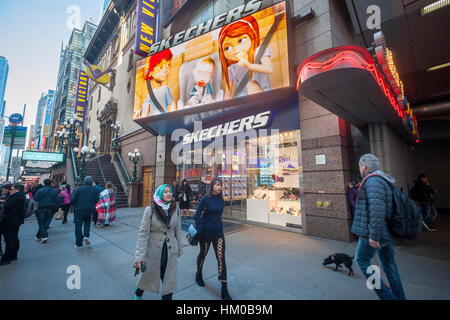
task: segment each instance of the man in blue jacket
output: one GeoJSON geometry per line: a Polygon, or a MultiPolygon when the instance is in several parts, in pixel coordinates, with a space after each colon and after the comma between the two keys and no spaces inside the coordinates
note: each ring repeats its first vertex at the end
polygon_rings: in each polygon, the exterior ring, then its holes
{"type": "Polygon", "coordinates": [[[50,179],[44,180],[44,186],[39,189],[36,193],[33,199],[38,203],[38,208],[36,213],[39,229],[34,239],[43,243],[47,242],[48,238],[48,234],[47,230],[48,224],[51,220],[56,208],[58,208],[60,200],[58,191],[50,185],[52,182],[50,179]]]}
{"type": "Polygon", "coordinates": [[[381,281],[381,274],[379,274],[379,287],[377,288],[377,279],[375,279],[375,291],[379,298],[385,300],[399,299],[406,300],[399,273],[394,258],[394,247],[391,234],[388,228],[387,221],[393,214],[393,206],[392,187],[396,180],[379,169],[379,161],[377,157],[372,154],[364,154],[359,161],[359,167],[362,178],[363,177],[357,198],[353,223],[351,232],[359,237],[358,244],[355,254],[355,259],[367,279],[373,272],[367,273],[372,258],[377,252],[383,270],[387,276],[391,289],[381,281]]]}
{"type": "Polygon", "coordinates": [[[88,248],[91,244],[89,239],[90,231],[90,225],[92,213],[95,209],[96,205],[99,200],[99,190],[93,186],[93,180],[91,176],[87,176],[84,180],[84,185],[77,188],[73,193],[71,199],[71,203],[74,204],[75,227],[75,231],[76,241],[75,248],[79,250],[83,248],[83,242],[88,248]],[[83,231],[81,230],[84,223],[83,231]]]}

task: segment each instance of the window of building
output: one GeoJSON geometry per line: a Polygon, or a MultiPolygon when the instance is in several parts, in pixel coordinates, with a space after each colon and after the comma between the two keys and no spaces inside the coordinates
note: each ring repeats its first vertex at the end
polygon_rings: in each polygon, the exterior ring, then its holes
{"type": "Polygon", "coordinates": [[[98,89],[98,96],[97,101],[98,103],[101,99],[101,86],[99,86],[98,89]]]}
{"type": "Polygon", "coordinates": [[[234,8],[244,4],[244,1],[240,0],[215,0],[211,1],[207,1],[192,14],[191,21],[191,27],[207,21],[215,16],[219,15],[228,11],[234,8]]]}
{"type": "Polygon", "coordinates": [[[127,70],[128,72],[133,69],[134,56],[133,51],[130,51],[129,57],[128,60],[128,66],[127,70]]]}

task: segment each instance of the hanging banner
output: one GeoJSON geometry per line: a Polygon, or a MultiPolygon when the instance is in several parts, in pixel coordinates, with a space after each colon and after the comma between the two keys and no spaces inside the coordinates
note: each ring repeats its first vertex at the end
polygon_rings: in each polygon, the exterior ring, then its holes
{"type": "Polygon", "coordinates": [[[155,43],[156,39],[157,16],[158,14],[158,0],[138,0],[136,12],[137,12],[136,32],[135,41],[135,48],[134,50],[136,54],[143,57],[147,57],[150,52],[150,47],[155,43]]]}
{"type": "Polygon", "coordinates": [[[84,122],[85,112],[87,106],[88,92],[88,87],[89,79],[86,73],[78,69],[77,74],[77,86],[75,102],[75,113],[77,116],[79,121],[80,121],[84,122]]]}

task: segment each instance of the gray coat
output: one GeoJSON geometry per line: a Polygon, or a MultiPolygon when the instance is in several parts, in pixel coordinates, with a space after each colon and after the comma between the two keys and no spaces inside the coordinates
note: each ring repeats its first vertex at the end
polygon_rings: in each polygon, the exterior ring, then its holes
{"type": "Polygon", "coordinates": [[[155,211],[152,215],[153,208],[150,206],[145,209],[140,228],[137,241],[135,257],[135,263],[145,261],[147,266],[146,271],[142,273],[138,282],[137,287],[148,292],[155,293],[159,293],[160,289],[160,280],[161,256],[164,240],[167,240],[168,257],[164,280],[162,284],[161,295],[164,295],[175,292],[177,287],[177,258],[182,255],[181,227],[180,209],[177,207],[172,215],[170,223],[168,228],[157,216],[155,211]]]}
{"type": "Polygon", "coordinates": [[[380,170],[377,170],[372,173],[380,176],[372,176],[365,180],[360,190],[359,199],[356,204],[353,223],[351,231],[355,235],[377,241],[381,239],[392,240],[392,238],[388,229],[386,218],[391,218],[393,211],[393,202],[391,185],[395,184],[395,179],[387,175],[380,170]]]}

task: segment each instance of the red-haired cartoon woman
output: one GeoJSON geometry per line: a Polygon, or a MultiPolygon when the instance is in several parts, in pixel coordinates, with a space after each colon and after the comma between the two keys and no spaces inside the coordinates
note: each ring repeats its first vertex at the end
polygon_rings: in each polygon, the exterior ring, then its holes
{"type": "Polygon", "coordinates": [[[232,23],[222,28],[219,34],[219,52],[225,84],[225,99],[235,96],[243,96],[249,94],[270,90],[270,83],[269,74],[273,72],[273,68],[271,60],[271,50],[267,47],[262,55],[260,64],[254,63],[255,58],[259,51],[260,41],[259,27],[256,19],[252,16],[248,16],[232,23]],[[248,71],[251,79],[237,92],[240,84],[248,71]]]}
{"type": "Polygon", "coordinates": [[[148,95],[140,109],[135,112],[135,118],[145,117],[160,114],[164,112],[175,110],[176,104],[168,86],[162,84],[168,79],[170,67],[170,63],[173,56],[169,48],[168,49],[155,54],[150,57],[148,71],[144,79],[146,81],[150,79],[153,92],[159,103],[162,106],[163,110],[159,109],[152,101],[150,95],[148,95]]]}

